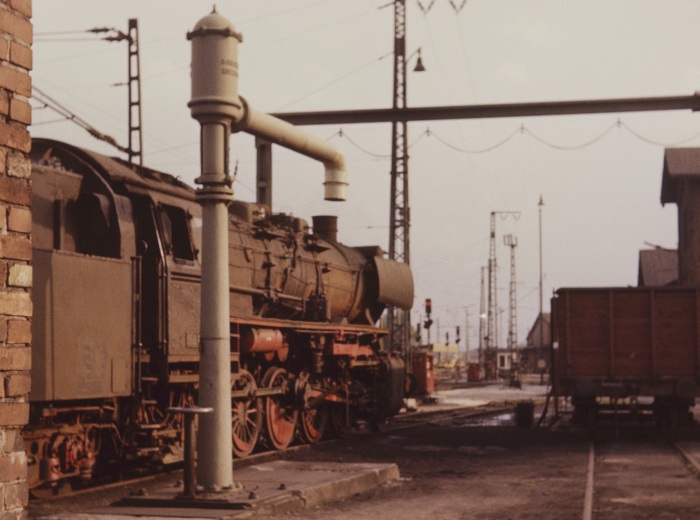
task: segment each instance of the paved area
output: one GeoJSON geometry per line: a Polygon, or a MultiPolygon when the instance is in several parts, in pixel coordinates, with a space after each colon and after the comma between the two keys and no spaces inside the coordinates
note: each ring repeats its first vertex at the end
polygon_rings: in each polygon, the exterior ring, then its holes
{"type": "Polygon", "coordinates": [[[399,478],[399,468],[393,463],[359,463],[307,462],[281,460],[249,466],[236,471],[235,478],[239,488],[226,493],[200,494],[195,501],[179,497],[182,490],[181,486],[171,486],[127,497],[108,507],[89,508],[82,512],[54,513],[36,517],[48,520],[116,518],[210,518],[223,519],[248,518],[255,515],[280,513],[293,510],[317,506],[332,500],[340,500],[376,487],[399,478]]]}

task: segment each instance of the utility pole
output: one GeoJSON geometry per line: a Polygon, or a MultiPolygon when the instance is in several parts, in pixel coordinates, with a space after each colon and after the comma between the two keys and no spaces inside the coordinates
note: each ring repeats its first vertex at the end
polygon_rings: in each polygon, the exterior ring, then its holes
{"type": "Polygon", "coordinates": [[[486,339],[487,328],[485,327],[486,311],[485,277],[486,267],[481,267],[480,303],[479,316],[479,331],[478,354],[478,362],[482,367],[484,363],[484,350],[486,339]]]}
{"type": "Polygon", "coordinates": [[[542,237],[542,212],[544,205],[542,194],[538,203],[539,225],[539,316],[540,340],[538,359],[538,367],[541,371],[541,383],[543,383],[544,377],[544,360],[543,356],[544,346],[544,329],[543,306],[543,260],[542,237]]]}
{"type": "Polygon", "coordinates": [[[510,247],[510,272],[509,295],[509,309],[508,338],[507,343],[508,349],[512,351],[517,345],[517,311],[516,288],[516,276],[515,249],[518,244],[517,237],[510,234],[504,236],[504,245],[510,247]]]}
{"type": "MultiPolygon", "coordinates": [[[[540,319],[542,319],[543,309],[543,260],[542,237],[542,212],[544,205],[542,196],[541,196],[538,204],[539,224],[539,309],[540,319]]],[[[544,346],[543,327],[540,327],[540,345],[544,346]]]]}
{"type": "Polygon", "coordinates": [[[488,284],[487,339],[486,349],[487,353],[487,361],[491,360],[493,364],[492,368],[495,368],[499,338],[497,309],[498,311],[497,298],[497,266],[496,243],[496,215],[500,215],[505,217],[512,216],[517,220],[520,216],[520,212],[510,211],[492,211],[490,215],[490,243],[488,267],[488,273],[489,277],[488,284]]]}
{"type": "Polygon", "coordinates": [[[469,330],[470,330],[469,325],[469,312],[468,308],[465,308],[465,334],[464,332],[465,338],[465,359],[466,365],[468,368],[469,360],[470,349],[469,330]]]}
{"type": "Polygon", "coordinates": [[[128,24],[128,43],[129,47],[128,52],[128,99],[129,109],[128,120],[129,128],[128,151],[128,157],[129,163],[133,164],[134,157],[138,157],[139,166],[143,166],[143,150],[142,117],[139,43],[138,32],[138,19],[129,19],[128,24]],[[139,144],[135,149],[135,143],[139,144]]]}
{"type": "MultiPolygon", "coordinates": [[[[496,271],[497,267],[495,238],[496,234],[496,212],[491,212],[490,217],[490,241],[488,265],[488,302],[487,319],[486,362],[495,362],[493,350],[498,348],[497,325],[497,318],[496,314],[497,306],[497,280],[496,271]]],[[[491,379],[491,369],[488,369],[486,375],[486,379],[491,379]]]]}
{"type": "Polygon", "coordinates": [[[510,273],[509,296],[509,311],[508,334],[508,340],[507,344],[512,366],[511,372],[513,376],[510,383],[514,383],[517,378],[517,365],[514,353],[517,355],[517,309],[516,286],[516,276],[515,249],[518,243],[517,238],[510,234],[504,236],[504,244],[510,248],[510,273]]]}
{"type": "MultiPolygon", "coordinates": [[[[410,265],[410,219],[407,142],[407,120],[392,122],[392,149],[391,182],[389,258],[410,265]]],[[[407,101],[406,86],[406,0],[394,0],[394,31],[393,110],[405,110],[407,101]]],[[[410,311],[400,311],[391,306],[388,311],[388,322],[391,333],[391,348],[403,353],[410,341],[410,311]]]]}

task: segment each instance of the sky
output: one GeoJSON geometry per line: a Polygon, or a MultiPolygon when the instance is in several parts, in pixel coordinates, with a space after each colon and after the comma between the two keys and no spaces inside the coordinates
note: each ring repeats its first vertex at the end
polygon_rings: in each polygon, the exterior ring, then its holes
{"type": "MultiPolygon", "coordinates": [[[[659,203],[665,146],[700,146],[700,115],[687,111],[656,112],[417,122],[408,123],[411,262],[416,288],[412,322],[420,321],[425,298],[433,299],[432,341],[454,339],[456,326],[469,327],[469,349],[478,345],[482,268],[488,264],[491,213],[495,211],[500,345],[506,344],[512,251],[503,243],[503,235],[516,236],[515,259],[518,342],[522,344],[538,313],[541,258],[545,313],[554,290],[565,287],[636,285],[639,250],[652,246],[677,247],[677,207],[659,203]]],[[[408,107],[692,95],[700,88],[700,2],[683,0],[407,0],[408,107]],[[426,72],[411,72],[419,47],[426,72]]],[[[33,85],[118,142],[127,144],[127,89],[116,84],[127,81],[127,44],[101,41],[87,29],[110,26],[126,32],[129,18],[139,19],[145,166],[177,175],[190,185],[199,174],[199,125],[190,116],[190,45],[185,34],[213,9],[211,0],[34,0],[33,85]]],[[[239,47],[239,92],[255,110],[272,113],[391,107],[394,12],[390,0],[226,0],[216,6],[244,37],[239,47]]],[[[378,245],[389,250],[391,124],[307,126],[302,129],[336,145],[346,158],[350,184],[346,203],[323,202],[323,166],[312,160],[275,146],[273,153],[273,209],[308,219],[317,214],[339,215],[339,241],[351,246],[378,245]]],[[[32,136],[53,138],[109,155],[123,155],[34,100],[32,136]]],[[[236,170],[235,198],[255,200],[255,150],[253,137],[240,132],[231,139],[231,170],[236,170]]]]}

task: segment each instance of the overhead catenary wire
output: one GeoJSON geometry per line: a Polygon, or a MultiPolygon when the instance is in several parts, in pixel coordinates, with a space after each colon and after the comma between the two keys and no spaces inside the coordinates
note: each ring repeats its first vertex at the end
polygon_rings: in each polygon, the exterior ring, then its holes
{"type": "Polygon", "coordinates": [[[277,112],[285,109],[297,103],[314,95],[330,86],[335,84],[349,77],[362,70],[363,70],[392,55],[394,52],[390,52],[370,61],[365,63],[358,67],[320,86],[304,95],[293,100],[278,108],[277,112]]]}
{"type": "MultiPolygon", "coordinates": [[[[644,136],[619,118],[594,137],[582,143],[571,145],[566,145],[555,143],[540,136],[523,124],[511,131],[507,136],[491,145],[481,148],[470,149],[451,144],[428,126],[415,141],[409,145],[409,149],[417,144],[423,137],[432,137],[445,146],[457,152],[469,154],[477,154],[486,153],[497,149],[505,145],[519,134],[526,134],[545,146],[562,151],[577,151],[591,146],[602,140],[614,129],[623,129],[639,140],[650,145],[666,147],[676,147],[700,137],[700,132],[696,132],[690,136],[674,142],[663,142],[651,139],[644,136]]],[[[386,154],[379,154],[366,149],[362,146],[345,131],[341,128],[335,135],[342,137],[359,150],[374,157],[390,157],[386,154]]]]}
{"type": "MultiPolygon", "coordinates": [[[[468,0],[460,0],[458,3],[454,0],[448,0],[450,5],[456,14],[459,14],[466,6],[468,0]]],[[[418,6],[425,15],[432,9],[436,2],[436,0],[431,0],[427,3],[424,4],[422,0],[415,0],[418,6]]]]}
{"type": "Polygon", "coordinates": [[[33,98],[65,118],[73,122],[88,132],[92,136],[109,144],[116,148],[121,152],[128,153],[128,149],[118,144],[115,138],[101,132],[96,129],[86,121],[68,109],[33,84],[32,88],[33,98]]]}

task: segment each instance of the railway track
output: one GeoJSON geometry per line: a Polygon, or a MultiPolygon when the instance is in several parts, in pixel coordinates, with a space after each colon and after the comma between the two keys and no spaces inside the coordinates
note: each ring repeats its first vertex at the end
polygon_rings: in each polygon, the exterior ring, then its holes
{"type": "MultiPolygon", "coordinates": [[[[127,474],[116,476],[113,481],[80,488],[75,490],[67,483],[59,488],[31,490],[31,499],[34,504],[49,503],[64,499],[71,499],[82,495],[95,494],[117,490],[134,489],[152,484],[157,480],[165,479],[170,483],[177,483],[182,477],[182,463],[173,465],[164,471],[154,471],[150,473],[137,475],[127,474]]],[[[463,422],[474,418],[500,414],[513,409],[513,405],[502,403],[475,407],[455,408],[410,412],[398,415],[389,423],[381,427],[381,432],[391,432],[423,424],[432,423],[437,424],[463,422]]],[[[282,451],[268,450],[257,452],[245,458],[238,458],[233,460],[233,470],[253,464],[275,460],[286,457],[296,452],[309,449],[311,444],[294,444],[282,451]]],[[[319,443],[346,442],[347,437],[339,438],[324,439],[319,443]]],[[[372,429],[369,424],[360,424],[357,432],[368,432],[372,429]]]]}
{"type": "Polygon", "coordinates": [[[613,442],[591,442],[588,451],[583,513],[582,520],[589,520],[613,518],[617,520],[637,520],[641,518],[652,518],[687,519],[697,518],[700,510],[700,457],[700,444],[687,442],[665,442],[617,440],[613,442]]]}

